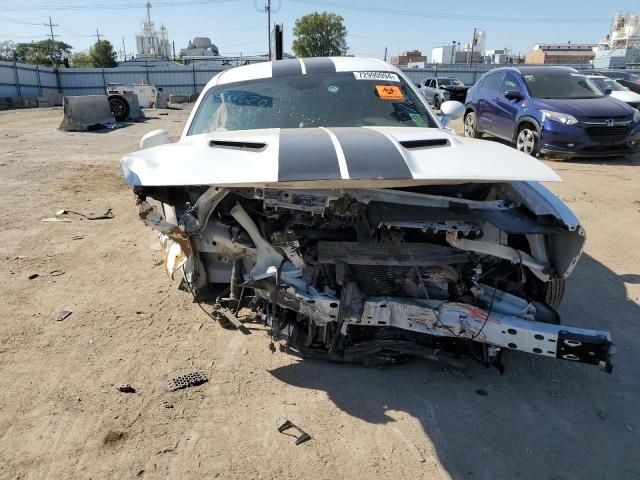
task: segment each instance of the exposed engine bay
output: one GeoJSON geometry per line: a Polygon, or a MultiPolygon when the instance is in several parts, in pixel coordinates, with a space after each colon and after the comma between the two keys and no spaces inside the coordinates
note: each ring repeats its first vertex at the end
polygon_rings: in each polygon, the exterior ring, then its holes
{"type": "Polygon", "coordinates": [[[135,187],[141,219],[161,233],[165,264],[171,277],[180,270],[191,291],[202,298],[214,287],[228,287],[224,298],[236,308],[249,307],[266,321],[274,341],[284,341],[289,352],[305,357],[364,363],[392,363],[408,356],[436,357],[468,355],[487,365],[501,366],[500,359],[504,349],[597,365],[610,372],[613,346],[608,332],[561,326],[557,310],[564,291],[564,281],[580,257],[585,237],[579,224],[567,224],[528,182],[422,186],[391,189],[297,190],[256,188],[188,187],[135,187]],[[165,219],[145,200],[148,195],[161,202],[165,219]]]}

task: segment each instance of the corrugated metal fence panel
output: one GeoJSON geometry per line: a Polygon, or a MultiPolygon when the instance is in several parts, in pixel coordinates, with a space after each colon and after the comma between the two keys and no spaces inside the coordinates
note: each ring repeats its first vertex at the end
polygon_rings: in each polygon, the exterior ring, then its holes
{"type": "MultiPolygon", "coordinates": [[[[200,93],[209,80],[226,67],[200,64],[191,65],[142,63],[137,66],[125,66],[105,69],[87,68],[59,69],[57,74],[52,68],[26,64],[7,62],[0,62],[0,97],[23,96],[41,96],[48,90],[61,88],[63,95],[89,95],[106,94],[105,87],[107,83],[118,83],[129,84],[145,82],[163,88],[167,94],[189,94],[200,93]]],[[[504,65],[475,64],[471,66],[464,64],[452,64],[450,65],[428,65],[424,68],[417,69],[402,69],[412,81],[419,82],[426,77],[434,77],[453,76],[470,85],[476,82],[484,72],[504,65]]],[[[583,65],[566,65],[582,69],[591,67],[583,65]]]]}

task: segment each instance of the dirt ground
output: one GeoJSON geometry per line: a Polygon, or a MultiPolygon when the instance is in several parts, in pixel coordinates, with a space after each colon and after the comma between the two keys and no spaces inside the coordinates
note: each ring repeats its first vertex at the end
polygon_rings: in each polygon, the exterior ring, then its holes
{"type": "Polygon", "coordinates": [[[593,367],[515,353],[505,357],[506,374],[470,362],[463,372],[425,361],[384,369],[301,361],[280,352],[271,354],[265,330],[255,325],[248,335],[220,328],[163,271],[154,233],[137,219],[132,192],[122,181],[118,160],[125,153],[136,149],[140,136],[154,128],[166,128],[177,137],[189,111],[173,110],[125,128],[94,133],[66,133],[56,130],[63,114],[60,108],[0,112],[0,286],[0,479],[212,479],[350,479],[623,479],[640,478],[640,376],[640,159],[548,162],[566,181],[549,186],[577,213],[588,233],[586,252],[571,279],[561,311],[564,324],[609,329],[619,350],[611,376],[593,367]],[[198,369],[208,374],[209,383],[169,394],[164,387],[166,379],[198,369]],[[71,222],[41,222],[60,209],[99,213],[111,208],[116,218],[90,221],[71,214],[71,222]],[[286,417],[311,434],[312,440],[296,447],[292,437],[278,433],[277,426],[286,417]],[[116,387],[129,382],[137,392],[121,394],[116,387]],[[64,309],[74,312],[61,322],[54,317],[64,309]]]}

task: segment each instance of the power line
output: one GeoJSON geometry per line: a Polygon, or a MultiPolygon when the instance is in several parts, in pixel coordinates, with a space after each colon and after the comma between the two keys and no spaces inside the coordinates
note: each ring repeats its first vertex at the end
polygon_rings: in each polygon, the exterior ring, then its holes
{"type": "Polygon", "coordinates": [[[25,25],[39,26],[43,25],[41,23],[37,23],[25,21],[5,16],[6,15],[0,15],[0,21],[3,21],[9,23],[25,25]]]}
{"type": "Polygon", "coordinates": [[[391,15],[396,15],[454,20],[478,20],[488,22],[542,23],[603,23],[603,18],[588,17],[580,18],[573,17],[571,18],[549,17],[517,17],[495,16],[484,16],[444,13],[430,12],[432,13],[410,10],[405,10],[376,7],[347,3],[340,3],[331,1],[317,0],[289,0],[293,2],[312,5],[356,10],[391,15]]]}
{"type": "MultiPolygon", "coordinates": [[[[19,7],[13,7],[7,6],[3,7],[4,11],[35,11],[39,10],[54,11],[72,11],[95,10],[113,10],[136,9],[146,8],[146,4],[118,4],[103,4],[75,5],[38,5],[19,7]]],[[[154,8],[193,6],[224,3],[236,2],[241,0],[186,0],[181,2],[177,1],[154,2],[154,8]]]]}

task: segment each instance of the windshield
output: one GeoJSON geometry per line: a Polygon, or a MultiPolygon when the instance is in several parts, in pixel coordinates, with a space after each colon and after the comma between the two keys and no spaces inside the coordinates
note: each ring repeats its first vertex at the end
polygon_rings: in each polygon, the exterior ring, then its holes
{"type": "Polygon", "coordinates": [[[278,128],[348,127],[373,126],[439,127],[435,121],[407,85],[397,74],[390,72],[342,72],[336,73],[299,75],[276,78],[268,78],[223,85],[210,89],[201,103],[189,129],[189,135],[218,131],[278,128]]]}
{"type": "Polygon", "coordinates": [[[438,80],[440,85],[443,86],[453,85],[456,86],[461,86],[465,85],[459,80],[454,78],[442,78],[438,80]]]}
{"type": "Polygon", "coordinates": [[[575,73],[555,72],[551,73],[547,72],[524,74],[523,77],[532,97],[544,99],[568,99],[591,98],[601,97],[603,95],[595,84],[585,76],[575,73]]]}
{"type": "Polygon", "coordinates": [[[626,91],[627,89],[613,80],[608,78],[593,78],[593,77],[589,79],[592,80],[601,91],[608,89],[612,91],[626,91]]]}

